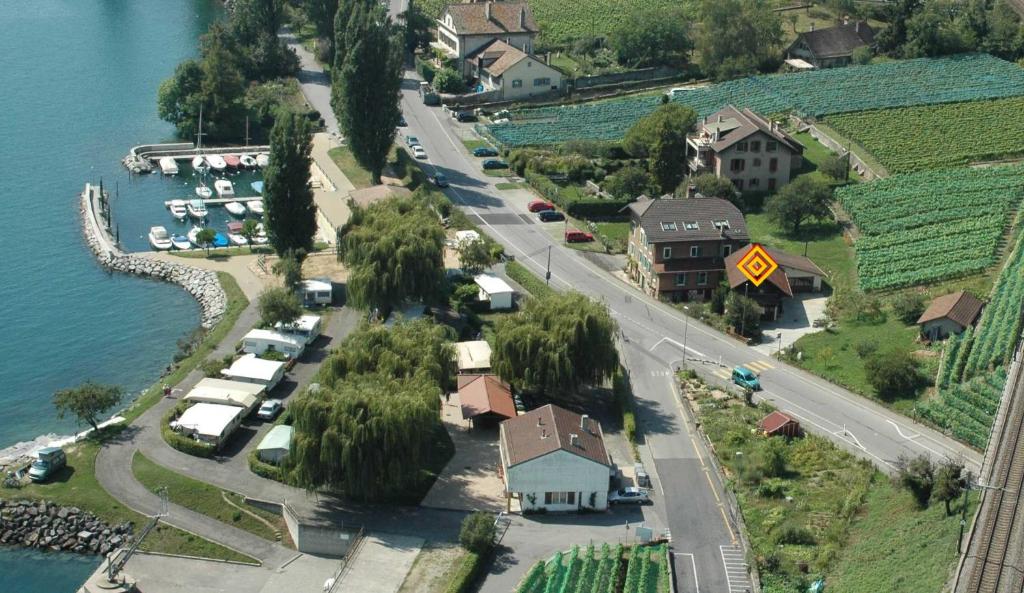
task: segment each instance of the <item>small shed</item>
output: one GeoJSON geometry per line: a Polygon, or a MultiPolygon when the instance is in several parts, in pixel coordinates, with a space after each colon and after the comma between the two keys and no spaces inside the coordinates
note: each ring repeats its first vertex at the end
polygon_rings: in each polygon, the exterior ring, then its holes
{"type": "Polygon", "coordinates": [[[172,422],[172,427],[187,435],[214,446],[219,449],[239,426],[245,414],[243,408],[236,406],[224,405],[209,403],[197,403],[186,410],[176,421],[172,422]]]}
{"type": "Polygon", "coordinates": [[[780,435],[788,437],[797,437],[801,435],[801,430],[799,422],[783,412],[778,411],[774,411],[762,419],[759,423],[759,428],[761,432],[767,436],[776,436],[780,435]]]}
{"type": "Polygon", "coordinates": [[[202,378],[184,398],[186,401],[234,406],[243,408],[247,414],[254,410],[265,393],[265,386],[256,383],[210,378],[202,378]]]}
{"type": "Polygon", "coordinates": [[[463,419],[470,421],[474,427],[481,424],[489,424],[516,417],[517,414],[510,386],[495,375],[485,375],[470,374],[458,376],[458,391],[463,419]]]}
{"type": "Polygon", "coordinates": [[[312,305],[330,305],[334,300],[334,287],[329,279],[325,278],[310,278],[312,279],[302,281],[302,303],[307,306],[312,305]]]}
{"type": "Polygon", "coordinates": [[[942,340],[954,334],[959,334],[972,325],[978,317],[984,305],[982,301],[966,291],[955,292],[935,298],[918,320],[922,336],[929,340],[942,340]]]}
{"type": "Polygon", "coordinates": [[[456,358],[459,374],[474,373],[478,373],[489,370],[491,366],[490,360],[491,356],[491,350],[490,346],[485,340],[461,342],[456,343],[456,358]]]}
{"type": "Polygon", "coordinates": [[[489,274],[480,274],[473,279],[479,288],[478,300],[483,301],[489,301],[491,310],[500,310],[512,308],[514,291],[512,287],[502,279],[496,276],[489,274]]]}
{"type": "Polygon", "coordinates": [[[304,350],[305,342],[296,336],[275,331],[260,329],[252,329],[244,336],[242,342],[242,351],[260,356],[268,351],[274,351],[282,353],[291,358],[298,358],[304,350]]]}
{"type": "Polygon", "coordinates": [[[285,370],[285,362],[261,359],[252,354],[246,354],[238,359],[228,368],[220,371],[229,381],[250,383],[261,386],[267,391],[273,389],[283,377],[285,370]]]}
{"type": "Polygon", "coordinates": [[[261,460],[278,466],[284,458],[288,455],[293,434],[293,427],[285,425],[277,425],[270,430],[259,443],[257,447],[257,455],[261,460]]]}

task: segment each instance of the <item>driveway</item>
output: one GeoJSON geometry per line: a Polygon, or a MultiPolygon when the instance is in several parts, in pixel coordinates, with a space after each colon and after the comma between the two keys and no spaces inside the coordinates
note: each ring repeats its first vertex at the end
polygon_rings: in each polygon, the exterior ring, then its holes
{"type": "Polygon", "coordinates": [[[801,337],[808,334],[823,331],[822,327],[813,327],[813,321],[824,317],[825,307],[828,297],[820,293],[800,293],[783,301],[783,316],[778,321],[762,324],[763,341],[753,348],[769,356],[777,355],[780,348],[779,338],[781,334],[781,347],[786,348],[790,346],[801,337]]]}
{"type": "MultiPolygon", "coordinates": [[[[334,591],[357,591],[361,593],[394,593],[398,591],[412,566],[425,541],[418,537],[378,533],[364,538],[356,552],[349,562],[334,591]]],[[[298,591],[290,587],[282,590],[298,591]]]]}

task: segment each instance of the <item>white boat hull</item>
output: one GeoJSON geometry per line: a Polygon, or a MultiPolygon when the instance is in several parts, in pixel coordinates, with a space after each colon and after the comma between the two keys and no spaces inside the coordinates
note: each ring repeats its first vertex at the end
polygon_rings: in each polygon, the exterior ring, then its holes
{"type": "Polygon", "coordinates": [[[265,153],[261,153],[256,156],[255,159],[257,166],[262,168],[269,165],[269,155],[265,153]]]}
{"type": "Polygon", "coordinates": [[[182,250],[186,250],[191,249],[192,246],[190,241],[186,237],[178,236],[174,236],[171,240],[172,245],[175,249],[182,250]]]}
{"type": "Polygon", "coordinates": [[[159,159],[159,164],[161,171],[164,175],[176,175],[179,173],[179,169],[174,158],[170,157],[163,157],[159,159]]]}
{"type": "Polygon", "coordinates": [[[244,236],[237,234],[228,234],[228,238],[232,244],[239,246],[244,246],[248,244],[248,242],[244,236]]]}
{"type": "Polygon", "coordinates": [[[159,251],[170,250],[172,247],[172,242],[169,240],[160,240],[150,236],[149,239],[150,244],[154,249],[159,251]]]}
{"type": "Polygon", "coordinates": [[[217,171],[223,171],[226,169],[227,165],[225,161],[222,156],[216,155],[207,155],[205,159],[210,168],[217,171]]]}
{"type": "Polygon", "coordinates": [[[208,199],[212,197],[213,192],[209,187],[203,186],[199,186],[195,188],[195,192],[198,197],[204,199],[208,199]]]}
{"type": "Polygon", "coordinates": [[[238,202],[229,202],[224,205],[225,209],[232,215],[237,217],[244,216],[246,210],[245,206],[238,202]]]}
{"type": "Polygon", "coordinates": [[[214,184],[214,188],[219,197],[226,198],[234,197],[235,195],[233,185],[229,180],[217,179],[214,184]]]}
{"type": "Polygon", "coordinates": [[[209,166],[206,162],[203,156],[197,156],[193,158],[191,163],[194,170],[201,173],[204,173],[209,170],[209,166]]]}
{"type": "Polygon", "coordinates": [[[247,168],[253,168],[257,167],[257,163],[255,158],[251,155],[247,154],[244,154],[239,157],[241,166],[247,168]]]}
{"type": "Polygon", "coordinates": [[[246,206],[251,213],[258,215],[263,215],[265,210],[262,200],[253,200],[248,202],[246,206]]]}
{"type": "Polygon", "coordinates": [[[169,209],[173,217],[178,220],[184,220],[188,214],[186,204],[184,201],[178,200],[173,200],[169,206],[169,209]]]}

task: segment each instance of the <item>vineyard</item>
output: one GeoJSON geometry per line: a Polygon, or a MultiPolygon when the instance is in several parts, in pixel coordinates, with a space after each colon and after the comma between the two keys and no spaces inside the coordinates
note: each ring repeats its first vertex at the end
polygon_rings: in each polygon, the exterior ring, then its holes
{"type": "Polygon", "coordinates": [[[591,544],[582,550],[576,545],[566,554],[558,551],[550,561],[537,563],[524,578],[516,589],[516,593],[669,593],[669,568],[667,562],[667,548],[664,544],[626,548],[630,552],[624,578],[620,576],[624,547],[620,544],[613,546],[604,543],[598,551],[591,544]]]}
{"type": "Polygon", "coordinates": [[[978,377],[966,383],[958,384],[939,390],[938,396],[925,402],[918,407],[918,411],[922,418],[950,431],[954,437],[975,447],[982,450],[986,447],[992,423],[998,409],[1002,392],[1006,379],[1006,371],[1001,367],[994,372],[982,377],[978,377]]]}
{"type": "Polygon", "coordinates": [[[902,173],[961,165],[984,160],[991,160],[1024,154],[1024,97],[990,101],[924,106],[843,114],[827,118],[826,122],[846,137],[859,143],[883,164],[891,173],[902,173]]]}
{"type": "MultiPolygon", "coordinates": [[[[729,104],[748,108],[766,115],[791,111],[814,117],[851,112],[1024,96],[1024,68],[985,54],[971,54],[942,58],[928,58],[796,73],[757,76],[694,89],[675,99],[692,107],[703,117],[729,104]]],[[[509,146],[554,144],[574,139],[617,140],[641,117],[656,109],[661,96],[638,96],[627,98],[574,105],[521,110],[514,113],[510,123],[489,126],[489,131],[500,143],[509,146]]]]}
{"type": "Polygon", "coordinates": [[[861,234],[855,245],[860,286],[864,290],[889,289],[922,284],[982,271],[996,264],[1010,216],[1024,198],[1024,167],[1018,165],[977,169],[955,169],[894,176],[871,183],[848,186],[835,191],[835,198],[852,218],[861,234]]]}

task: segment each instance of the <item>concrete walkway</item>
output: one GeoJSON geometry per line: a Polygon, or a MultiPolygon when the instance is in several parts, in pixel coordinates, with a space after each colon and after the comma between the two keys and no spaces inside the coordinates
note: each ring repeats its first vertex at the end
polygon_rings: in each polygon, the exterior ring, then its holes
{"type": "Polygon", "coordinates": [[[333,187],[314,188],[314,201],[321,214],[326,218],[330,225],[336,229],[347,222],[350,214],[348,204],[349,192],[355,189],[353,185],[337,166],[327,152],[336,145],[330,136],[324,133],[314,134],[311,155],[317,166],[333,187]]]}
{"type": "Polygon", "coordinates": [[[398,591],[412,566],[424,543],[424,539],[419,537],[388,535],[371,536],[366,537],[336,586],[336,591],[358,591],[362,593],[394,593],[398,591]]]}
{"type": "Polygon", "coordinates": [[[221,258],[210,259],[206,258],[187,258],[175,255],[168,252],[146,252],[138,254],[151,259],[189,265],[202,269],[228,273],[235,279],[243,293],[250,302],[255,302],[261,292],[269,285],[276,285],[280,283],[276,276],[263,276],[256,274],[253,270],[259,256],[254,254],[247,254],[244,250],[238,255],[233,255],[221,258]]]}

